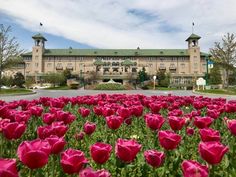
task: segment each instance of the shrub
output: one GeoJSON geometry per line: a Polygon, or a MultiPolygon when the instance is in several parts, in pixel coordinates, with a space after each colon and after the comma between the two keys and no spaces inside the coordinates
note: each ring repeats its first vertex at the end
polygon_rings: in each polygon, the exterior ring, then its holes
{"type": "Polygon", "coordinates": [[[125,87],[123,85],[114,83],[106,83],[102,84],[98,84],[95,88],[95,90],[125,90],[125,87]]]}

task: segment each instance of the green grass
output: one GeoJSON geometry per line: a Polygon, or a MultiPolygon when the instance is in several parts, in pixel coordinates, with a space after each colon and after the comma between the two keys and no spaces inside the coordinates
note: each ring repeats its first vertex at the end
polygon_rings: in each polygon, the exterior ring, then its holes
{"type": "MultiPolygon", "coordinates": [[[[179,90],[181,89],[175,88],[161,87],[155,87],[155,90],[167,91],[172,90],[179,90]]],[[[148,86],[149,91],[150,90],[153,90],[153,86],[148,86]]]]}
{"type": "Polygon", "coordinates": [[[45,90],[69,90],[71,89],[67,86],[60,86],[58,87],[53,87],[45,88],[45,90]]]}
{"type": "Polygon", "coordinates": [[[236,95],[236,89],[212,89],[208,90],[195,90],[198,92],[204,93],[219,94],[234,95],[236,95]]]}
{"type": "Polygon", "coordinates": [[[0,95],[13,94],[19,94],[32,93],[32,91],[31,90],[23,89],[1,89],[0,91],[0,95]]]}
{"type": "Polygon", "coordinates": [[[104,84],[99,84],[93,89],[96,90],[125,90],[127,89],[123,86],[125,85],[119,84],[111,83],[108,83],[104,84]]]}

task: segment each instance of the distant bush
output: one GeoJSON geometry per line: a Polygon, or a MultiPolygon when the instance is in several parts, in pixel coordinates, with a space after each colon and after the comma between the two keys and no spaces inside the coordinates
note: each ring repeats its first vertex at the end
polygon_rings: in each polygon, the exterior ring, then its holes
{"type": "Polygon", "coordinates": [[[79,87],[79,83],[72,83],[69,85],[70,89],[78,89],[79,87]]]}
{"type": "Polygon", "coordinates": [[[112,83],[108,83],[104,84],[98,84],[95,88],[95,90],[126,90],[124,86],[120,84],[112,83]]]}

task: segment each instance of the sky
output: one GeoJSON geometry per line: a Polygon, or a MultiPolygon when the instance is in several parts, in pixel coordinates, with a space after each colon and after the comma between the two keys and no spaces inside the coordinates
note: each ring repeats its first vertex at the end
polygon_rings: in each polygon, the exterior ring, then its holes
{"type": "Polygon", "coordinates": [[[46,48],[109,48],[113,49],[118,48],[120,49],[125,48],[136,49],[137,47],[154,49],[157,48],[187,48],[186,38],[192,33],[192,24],[194,21],[194,33],[201,36],[200,45],[202,51],[208,52],[210,48],[214,46],[214,42],[219,41],[227,32],[232,33],[236,31],[236,14],[235,10],[236,4],[236,0],[141,0],[0,0],[0,24],[9,25],[12,27],[12,35],[16,37],[23,49],[31,51],[33,43],[31,36],[40,32],[47,38],[46,48]],[[39,23],[43,23],[41,28],[39,23]]]}

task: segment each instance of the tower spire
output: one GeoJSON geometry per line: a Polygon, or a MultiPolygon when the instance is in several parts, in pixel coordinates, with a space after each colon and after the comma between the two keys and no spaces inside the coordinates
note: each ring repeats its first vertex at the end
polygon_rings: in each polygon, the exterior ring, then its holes
{"type": "Polygon", "coordinates": [[[195,25],[193,21],[192,23],[192,35],[194,32],[194,25],[195,25]]]}

